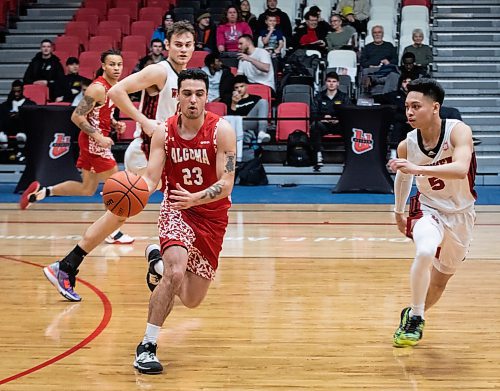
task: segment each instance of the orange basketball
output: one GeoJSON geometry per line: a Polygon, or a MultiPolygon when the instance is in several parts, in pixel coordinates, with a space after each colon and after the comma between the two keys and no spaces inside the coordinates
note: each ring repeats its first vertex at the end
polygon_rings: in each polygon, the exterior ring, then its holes
{"type": "Polygon", "coordinates": [[[108,178],[104,184],[103,191],[103,201],[107,209],[117,216],[124,217],[131,217],[141,212],[147,203],[149,196],[149,192],[148,187],[143,178],[127,171],[119,171],[108,178]]]}

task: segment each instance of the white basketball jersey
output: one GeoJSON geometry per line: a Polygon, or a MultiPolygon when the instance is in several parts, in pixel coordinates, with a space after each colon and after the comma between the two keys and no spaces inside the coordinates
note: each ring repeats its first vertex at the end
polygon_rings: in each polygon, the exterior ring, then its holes
{"type": "MultiPolygon", "coordinates": [[[[474,188],[474,182],[476,171],[476,160],[474,152],[473,153],[467,177],[463,179],[446,179],[424,176],[416,176],[416,184],[420,195],[419,200],[422,204],[446,213],[450,213],[462,211],[471,207],[474,203],[477,197],[474,188]]],[[[438,165],[452,162],[452,157],[454,148],[450,140],[451,134],[456,124],[461,121],[449,119],[443,119],[443,125],[441,129],[441,135],[438,144],[433,150],[425,151],[419,129],[415,129],[407,134],[407,160],[415,164],[423,166],[428,165],[438,165]]]]}
{"type": "MultiPolygon", "coordinates": [[[[176,115],[178,103],[177,98],[178,90],[177,86],[178,80],[178,74],[167,60],[157,63],[165,68],[167,75],[167,80],[162,90],[160,90],[158,99],[155,103],[154,112],[154,119],[164,122],[171,116],[176,115]]],[[[152,119],[152,111],[150,107],[147,113],[145,113],[144,103],[145,101],[145,94],[147,93],[144,89],[141,95],[141,99],[139,107],[139,110],[149,118],[152,119]]],[[[141,136],[141,127],[138,122],[134,133],[134,137],[137,138],[141,136]]]]}

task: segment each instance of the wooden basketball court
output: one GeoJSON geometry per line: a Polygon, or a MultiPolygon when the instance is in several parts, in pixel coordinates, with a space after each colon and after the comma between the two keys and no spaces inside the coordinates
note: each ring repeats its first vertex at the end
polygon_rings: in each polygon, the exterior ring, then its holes
{"type": "Polygon", "coordinates": [[[441,301],[429,312],[423,340],[417,348],[399,349],[392,347],[392,335],[399,321],[399,311],[409,303],[408,273],[414,250],[412,243],[400,235],[393,223],[390,205],[237,205],[232,208],[219,271],[206,299],[199,308],[190,310],[176,305],[160,336],[158,354],[167,371],[159,376],[139,375],[132,366],[135,349],[145,329],[149,295],[145,282],[146,263],[143,254],[145,246],[157,237],[156,221],[158,205],[154,205],[126,224],[124,231],[138,239],[131,246],[101,245],[83,263],[76,289],[83,297],[82,303],[71,303],[64,300],[43,276],[41,267],[53,262],[73,247],[86,227],[103,212],[98,204],[46,204],[21,212],[12,204],[0,204],[0,295],[1,321],[0,389],[5,390],[202,390],[474,390],[500,387],[500,336],[498,332],[500,207],[479,207],[474,240],[468,259],[450,283],[441,301]]]}

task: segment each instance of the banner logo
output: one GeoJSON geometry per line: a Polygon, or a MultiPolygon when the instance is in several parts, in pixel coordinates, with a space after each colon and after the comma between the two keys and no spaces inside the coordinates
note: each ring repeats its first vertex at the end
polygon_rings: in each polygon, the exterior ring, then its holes
{"type": "Polygon", "coordinates": [[[57,159],[63,156],[69,152],[71,143],[71,136],[67,136],[63,133],[56,133],[54,136],[54,140],[49,146],[49,156],[53,159],[57,159]]]}
{"type": "Polygon", "coordinates": [[[366,133],[361,129],[353,128],[352,130],[354,134],[351,139],[352,143],[352,149],[354,153],[358,154],[362,154],[369,151],[373,149],[373,144],[374,142],[371,133],[366,133]]]}

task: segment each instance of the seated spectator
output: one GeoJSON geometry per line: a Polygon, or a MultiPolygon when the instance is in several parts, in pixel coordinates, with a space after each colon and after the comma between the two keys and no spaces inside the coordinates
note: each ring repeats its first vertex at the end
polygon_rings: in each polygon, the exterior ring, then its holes
{"type": "Polygon", "coordinates": [[[201,68],[208,76],[209,83],[208,96],[208,101],[210,102],[223,100],[231,96],[233,88],[233,81],[234,77],[229,68],[225,67],[221,61],[218,53],[209,53],[204,60],[205,66],[201,68]]]}
{"type": "Polygon", "coordinates": [[[357,45],[357,38],[356,31],[351,25],[342,26],[342,18],[337,14],[332,15],[330,20],[331,24],[332,31],[329,32],[326,37],[326,40],[328,51],[340,49],[355,49],[357,45]]]}
{"type": "Polygon", "coordinates": [[[326,41],[326,36],[329,31],[326,29],[318,25],[319,19],[317,15],[309,11],[304,15],[305,22],[298,26],[292,40],[292,46],[297,49],[299,48],[304,49],[319,50],[322,54],[326,54],[327,50],[326,41]]]}
{"type": "Polygon", "coordinates": [[[163,24],[154,30],[151,40],[151,41],[155,39],[160,39],[163,44],[165,44],[166,33],[168,29],[172,26],[175,21],[174,18],[174,14],[169,11],[167,11],[164,15],[163,20],[163,24]]]}
{"type": "Polygon", "coordinates": [[[232,96],[228,99],[224,100],[228,108],[227,113],[229,115],[256,118],[263,118],[260,120],[243,120],[243,130],[254,132],[258,143],[266,142],[270,141],[270,136],[267,132],[268,120],[268,109],[269,109],[267,100],[263,99],[259,96],[255,95],[250,95],[247,90],[248,84],[248,79],[243,75],[238,75],[234,77],[233,91],[232,96]]]}
{"type": "Polygon", "coordinates": [[[422,29],[414,29],[412,33],[413,44],[406,47],[403,52],[403,55],[409,52],[414,54],[416,61],[416,65],[426,68],[428,71],[429,64],[433,62],[433,56],[432,49],[427,45],[423,44],[424,35],[422,29]]]}
{"type": "MultiPolygon", "coordinates": [[[[318,26],[322,29],[329,31],[331,30],[331,27],[329,23],[321,17],[323,16],[321,15],[322,11],[318,6],[314,5],[309,8],[309,12],[310,12],[318,17],[318,26]]],[[[331,16],[331,10],[330,8],[328,15],[329,16],[331,16]]]]}
{"type": "Polygon", "coordinates": [[[410,52],[406,52],[408,53],[403,54],[401,62],[400,70],[402,78],[409,78],[413,80],[423,77],[429,77],[426,71],[423,67],[416,65],[416,61],[414,53],[410,52]]]}
{"type": "Polygon", "coordinates": [[[264,48],[270,53],[272,57],[281,57],[281,53],[284,46],[284,38],[283,34],[279,28],[276,28],[276,24],[277,24],[275,15],[266,15],[266,21],[267,29],[261,31],[259,35],[261,37],[264,48]]]}
{"type": "Polygon", "coordinates": [[[211,21],[211,15],[208,11],[204,10],[200,10],[197,16],[195,26],[195,50],[200,51],[206,51],[212,53],[217,51],[216,36],[216,27],[211,21]]]}
{"type": "Polygon", "coordinates": [[[269,86],[274,94],[275,88],[275,84],[274,71],[270,54],[264,49],[260,48],[256,48],[250,35],[244,35],[239,38],[239,52],[238,57],[239,61],[237,74],[244,74],[251,84],[261,84],[269,86]]]}
{"type": "Polygon", "coordinates": [[[370,13],[370,5],[369,0],[340,0],[338,4],[335,12],[342,15],[346,19],[347,23],[354,27],[359,34],[367,32],[367,25],[370,13]]]}
{"type": "Polygon", "coordinates": [[[79,74],[79,62],[78,58],[74,57],[69,57],[66,62],[66,75],[64,75],[63,80],[65,91],[63,99],[57,97],[56,101],[62,101],[71,103],[77,95],[81,92],[82,88],[82,83],[84,80],[88,82],[90,80],[80,75],[79,74]]]}
{"type": "Polygon", "coordinates": [[[372,32],[373,42],[366,45],[361,52],[360,64],[362,68],[379,67],[383,65],[397,64],[397,55],[395,47],[389,42],[383,41],[384,31],[383,27],[379,25],[372,26],[372,32]]]}
{"type": "Polygon", "coordinates": [[[266,0],[267,8],[263,13],[259,15],[257,25],[257,31],[261,31],[267,28],[265,21],[267,15],[272,15],[276,16],[276,28],[279,28],[283,33],[288,43],[292,42],[291,41],[292,35],[292,25],[289,16],[284,12],[281,9],[277,8],[278,0],[266,0]]]}
{"type": "Polygon", "coordinates": [[[246,34],[252,37],[252,32],[248,24],[242,21],[238,9],[234,6],[229,6],[226,11],[225,15],[223,16],[220,24],[217,28],[217,38],[216,38],[218,50],[221,52],[238,52],[238,40],[241,36],[246,34]]]}
{"type": "Polygon", "coordinates": [[[78,106],[78,105],[83,98],[84,95],[91,82],[90,80],[86,79],[84,80],[82,80],[81,86],[81,90],[79,94],[75,96],[74,100],[72,101],[71,106],[78,106]]]}
{"type": "Polygon", "coordinates": [[[47,85],[49,89],[49,100],[54,101],[59,97],[61,101],[64,94],[64,81],[63,83],[64,71],[59,58],[53,54],[53,45],[51,41],[47,39],[41,41],[40,51],[31,61],[23,77],[24,84],[31,84],[36,83],[47,85]]]}
{"type": "Polygon", "coordinates": [[[133,69],[132,73],[138,72],[145,68],[146,64],[155,64],[163,60],[166,60],[166,57],[162,53],[164,46],[163,42],[159,38],[151,39],[150,46],[150,50],[149,54],[141,58],[133,69]]]}
{"type": "Polygon", "coordinates": [[[316,154],[317,159],[315,167],[318,171],[323,164],[322,147],[321,140],[324,135],[331,134],[341,134],[341,129],[339,125],[339,121],[336,116],[335,105],[344,105],[352,103],[346,94],[338,90],[339,82],[339,75],[335,72],[329,72],[326,76],[326,89],[318,93],[313,101],[312,115],[315,119],[311,129],[310,139],[313,150],[316,154]]]}
{"type": "Polygon", "coordinates": [[[251,9],[250,2],[247,0],[243,0],[240,4],[240,12],[242,20],[243,21],[247,23],[250,27],[252,31],[252,35],[255,36],[257,32],[257,17],[252,12],[251,14],[251,9]]]}
{"type": "Polygon", "coordinates": [[[0,149],[7,149],[8,137],[16,137],[18,150],[12,155],[12,158],[20,162],[24,161],[24,155],[20,149],[24,147],[24,143],[26,140],[26,134],[19,116],[19,108],[23,106],[35,105],[37,104],[24,96],[24,83],[20,80],[16,80],[12,82],[10,91],[7,100],[0,104],[0,149]]]}

